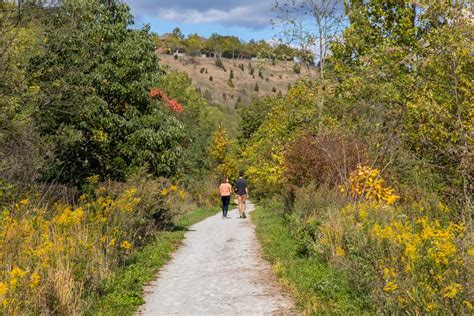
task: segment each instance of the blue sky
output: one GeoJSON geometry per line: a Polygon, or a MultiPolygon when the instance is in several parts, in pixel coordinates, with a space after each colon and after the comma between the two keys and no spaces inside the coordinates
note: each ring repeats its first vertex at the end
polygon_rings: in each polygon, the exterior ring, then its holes
{"type": "Polygon", "coordinates": [[[234,35],[246,41],[252,39],[261,40],[259,39],[270,40],[275,34],[270,21],[272,14],[271,8],[274,0],[124,0],[130,6],[135,17],[135,26],[140,27],[144,24],[150,24],[152,31],[160,34],[170,32],[174,27],[179,27],[185,35],[195,33],[207,37],[216,32],[223,35],[234,35]]]}

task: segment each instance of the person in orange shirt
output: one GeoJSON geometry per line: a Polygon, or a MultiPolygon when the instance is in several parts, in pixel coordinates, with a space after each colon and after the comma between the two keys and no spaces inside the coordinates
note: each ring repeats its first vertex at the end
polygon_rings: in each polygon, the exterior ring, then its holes
{"type": "Polygon", "coordinates": [[[228,209],[230,202],[232,187],[227,177],[224,177],[220,184],[219,188],[222,204],[223,219],[224,218],[230,218],[228,217],[227,217],[228,209]]]}

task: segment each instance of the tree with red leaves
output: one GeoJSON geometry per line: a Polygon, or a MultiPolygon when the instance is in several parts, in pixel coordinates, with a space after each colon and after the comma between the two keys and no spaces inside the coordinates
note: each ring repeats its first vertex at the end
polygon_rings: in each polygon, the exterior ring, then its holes
{"type": "Polygon", "coordinates": [[[155,98],[153,97],[158,97],[165,101],[168,107],[174,112],[183,112],[184,108],[182,104],[180,103],[175,99],[170,99],[163,91],[158,88],[152,88],[148,94],[150,97],[155,98]]]}

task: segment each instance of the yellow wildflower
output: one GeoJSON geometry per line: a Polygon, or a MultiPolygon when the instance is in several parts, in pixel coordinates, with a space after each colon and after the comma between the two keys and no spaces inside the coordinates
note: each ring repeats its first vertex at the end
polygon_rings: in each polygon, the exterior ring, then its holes
{"type": "Polygon", "coordinates": [[[472,309],[473,311],[473,304],[468,301],[463,301],[464,306],[465,305],[467,309],[471,311],[472,309]]]}
{"type": "Polygon", "coordinates": [[[345,256],[345,252],[343,248],[339,246],[337,246],[335,250],[336,256],[341,257],[345,256]]]}
{"type": "Polygon", "coordinates": [[[40,279],[41,279],[40,275],[36,272],[35,272],[31,275],[31,279],[30,286],[32,288],[37,288],[40,283],[40,279]]]}
{"type": "Polygon", "coordinates": [[[426,309],[427,312],[430,312],[436,309],[439,306],[435,303],[428,303],[425,309],[426,309]]]}
{"type": "Polygon", "coordinates": [[[125,240],[124,242],[123,240],[120,246],[122,249],[127,249],[127,250],[132,248],[132,246],[130,242],[125,240]]]}
{"type": "Polygon", "coordinates": [[[23,277],[27,274],[27,272],[18,267],[16,267],[10,272],[10,276],[13,278],[18,277],[22,278],[23,277]]]}
{"type": "Polygon", "coordinates": [[[453,298],[462,290],[462,286],[460,284],[456,283],[452,283],[452,284],[446,287],[442,290],[443,294],[443,297],[448,298],[453,298]]]}
{"type": "Polygon", "coordinates": [[[98,184],[99,179],[99,175],[92,175],[94,176],[87,177],[87,182],[92,185],[96,184],[97,182],[98,184]]]}
{"type": "Polygon", "coordinates": [[[391,292],[397,289],[398,287],[398,286],[395,281],[390,281],[388,282],[387,282],[383,289],[386,292],[391,292]]]}
{"type": "Polygon", "coordinates": [[[2,282],[0,282],[0,295],[5,295],[8,291],[8,287],[6,283],[2,282]]]}

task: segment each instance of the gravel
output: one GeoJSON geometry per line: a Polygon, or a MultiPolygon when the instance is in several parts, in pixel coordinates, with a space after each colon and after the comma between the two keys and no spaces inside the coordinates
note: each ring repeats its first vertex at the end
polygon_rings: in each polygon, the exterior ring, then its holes
{"type": "MultiPolygon", "coordinates": [[[[238,210],[229,211],[230,219],[224,219],[218,214],[192,226],[186,234],[184,242],[171,261],[159,272],[158,279],[145,288],[145,303],[137,315],[278,315],[296,314],[293,310],[294,302],[282,294],[280,288],[276,282],[270,264],[261,258],[259,245],[256,239],[254,226],[249,219],[238,219],[238,210]]],[[[253,210],[253,204],[248,204],[248,214],[253,210]]]]}

